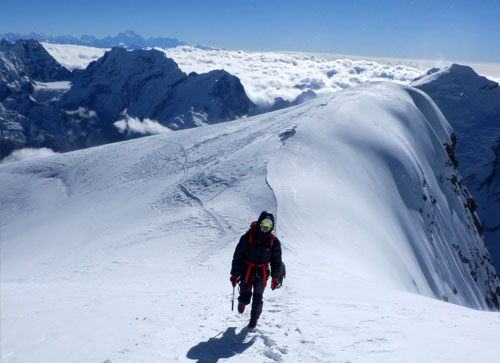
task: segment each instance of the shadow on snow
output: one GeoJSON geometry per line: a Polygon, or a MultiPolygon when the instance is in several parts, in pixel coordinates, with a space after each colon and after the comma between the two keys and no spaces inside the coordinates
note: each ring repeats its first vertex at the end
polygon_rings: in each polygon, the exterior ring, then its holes
{"type": "Polygon", "coordinates": [[[251,341],[244,342],[251,329],[245,328],[241,330],[237,335],[236,332],[236,327],[229,327],[222,335],[220,338],[214,337],[205,342],[201,342],[188,351],[186,357],[190,359],[198,359],[196,363],[216,363],[219,359],[231,357],[242,353],[252,345],[255,341],[256,337],[252,337],[251,341]]]}

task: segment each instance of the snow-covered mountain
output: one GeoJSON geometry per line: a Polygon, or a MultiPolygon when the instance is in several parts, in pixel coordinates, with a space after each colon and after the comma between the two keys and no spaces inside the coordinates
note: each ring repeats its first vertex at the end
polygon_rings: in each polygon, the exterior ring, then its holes
{"type": "Polygon", "coordinates": [[[494,361],[499,357],[500,313],[479,310],[498,309],[499,282],[483,242],[474,225],[470,209],[465,207],[467,193],[451,160],[451,127],[427,95],[415,89],[390,83],[378,83],[323,96],[295,107],[239,120],[142,138],[34,160],[0,164],[1,298],[2,362],[67,361],[123,362],[196,361],[214,362],[231,357],[234,361],[339,362],[438,362],[444,359],[455,362],[494,361]],[[270,209],[277,217],[277,235],[283,242],[288,274],[284,288],[264,295],[264,312],[256,330],[243,329],[249,316],[230,311],[229,265],[237,240],[262,209],[270,209]]]}
{"type": "Polygon", "coordinates": [[[71,75],[69,71],[54,60],[39,43],[31,40],[12,43],[2,40],[0,44],[0,159],[14,150],[28,146],[36,147],[41,146],[54,147],[51,135],[46,133],[45,127],[55,128],[60,127],[57,123],[59,111],[51,109],[48,103],[59,98],[61,93],[69,89],[69,82],[63,80],[68,80],[71,75]]]}
{"type": "Polygon", "coordinates": [[[2,40],[0,43],[0,47],[2,59],[2,77],[12,77],[7,81],[12,81],[16,82],[23,75],[30,79],[35,79],[44,82],[67,80],[70,76],[70,72],[57,62],[38,42],[31,40],[24,40],[12,43],[2,40]]]}
{"type": "Polygon", "coordinates": [[[425,76],[416,81],[412,84],[427,93],[439,107],[452,126],[456,134],[456,157],[458,164],[458,169],[463,177],[463,182],[470,190],[475,200],[472,208],[477,208],[477,212],[480,218],[488,248],[493,258],[497,271],[500,270],[500,88],[497,82],[491,81],[484,77],[480,76],[470,67],[455,64],[450,67],[432,70],[425,76]]]}
{"type": "MultiPolygon", "coordinates": [[[[0,129],[2,140],[0,144],[0,156],[7,156],[12,150],[29,146],[68,150],[105,143],[143,134],[155,133],[200,125],[205,122],[222,121],[246,114],[253,114],[296,105],[309,99],[366,83],[386,79],[406,85],[424,70],[408,65],[381,64],[371,61],[342,59],[328,60],[308,55],[207,50],[186,46],[159,50],[175,60],[180,69],[156,53],[137,53],[81,46],[43,43],[46,52],[35,41],[20,41],[13,46],[3,40],[0,91],[0,129]],[[224,68],[240,78],[248,97],[244,93],[236,80],[216,68],[224,68]],[[155,92],[158,86],[169,90],[167,106],[163,93],[155,92]],[[187,79],[182,86],[172,88],[172,80],[187,79]],[[146,65],[141,59],[144,54],[152,55],[150,64],[146,65]],[[156,71],[156,67],[170,69],[171,75],[156,71]],[[191,74],[187,76],[181,72],[206,72],[201,75],[191,74]],[[61,65],[71,70],[79,70],[70,75],[61,65]],[[212,102],[212,94],[218,94],[217,102],[212,102]],[[89,70],[84,69],[95,60],[89,70]],[[152,72],[142,72],[143,67],[152,72]],[[248,98],[256,104],[254,108],[248,98]]],[[[499,207],[497,161],[499,133],[499,89],[496,83],[479,76],[471,68],[455,65],[440,71],[434,70],[414,83],[432,97],[456,130],[458,138],[457,157],[464,182],[471,190],[470,208],[475,209],[477,204],[487,243],[496,266],[500,270],[499,207]]]]}
{"type": "Polygon", "coordinates": [[[65,151],[122,140],[146,133],[152,129],[165,131],[230,120],[247,114],[252,104],[238,78],[222,70],[218,70],[203,74],[191,73],[187,75],[179,69],[175,63],[161,52],[154,50],[138,50],[130,51],[120,48],[114,48],[84,69],[70,72],[55,61],[38,42],[32,40],[13,43],[2,41],[0,51],[0,126],[2,145],[0,157],[8,155],[12,150],[24,147],[47,147],[57,151],[65,151]]]}
{"type": "Polygon", "coordinates": [[[130,30],[127,30],[114,36],[107,36],[103,38],[99,38],[88,35],[84,35],[79,38],[67,35],[63,36],[51,36],[39,33],[32,32],[28,34],[16,34],[12,33],[0,34],[0,39],[4,39],[13,43],[19,40],[30,39],[40,42],[59,44],[73,44],[101,48],[123,47],[129,49],[140,49],[148,47],[157,47],[166,48],[186,45],[186,43],[175,38],[161,37],[152,37],[146,38],[130,30]]]}
{"type": "Polygon", "coordinates": [[[72,88],[61,98],[62,107],[70,110],[84,107],[97,113],[101,121],[110,125],[118,119],[125,109],[130,116],[142,119],[146,118],[155,120],[161,124],[175,130],[197,126],[201,124],[225,121],[241,117],[249,112],[251,104],[239,79],[222,70],[217,70],[201,75],[194,73],[187,75],[179,69],[176,63],[161,52],[154,50],[137,50],[132,52],[119,48],[114,48],[98,60],[92,63],[83,71],[75,71],[72,88]]]}

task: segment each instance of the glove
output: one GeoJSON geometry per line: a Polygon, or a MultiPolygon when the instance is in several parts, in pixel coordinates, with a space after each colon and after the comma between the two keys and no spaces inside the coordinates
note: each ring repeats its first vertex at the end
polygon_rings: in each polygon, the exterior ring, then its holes
{"type": "Polygon", "coordinates": [[[236,286],[238,281],[238,277],[234,275],[231,275],[230,280],[233,287],[235,287],[236,286]]]}
{"type": "Polygon", "coordinates": [[[278,278],[272,278],[271,285],[271,290],[273,290],[277,288],[279,284],[278,278]]]}

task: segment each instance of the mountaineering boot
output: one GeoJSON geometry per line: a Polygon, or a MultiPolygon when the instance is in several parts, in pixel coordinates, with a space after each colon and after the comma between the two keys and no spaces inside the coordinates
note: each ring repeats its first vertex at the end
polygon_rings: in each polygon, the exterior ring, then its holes
{"type": "Polygon", "coordinates": [[[245,309],[245,305],[241,303],[239,303],[238,306],[238,311],[241,315],[243,313],[245,309]]]}
{"type": "Polygon", "coordinates": [[[253,318],[251,318],[249,324],[248,323],[248,328],[255,328],[257,324],[257,319],[253,318]]]}

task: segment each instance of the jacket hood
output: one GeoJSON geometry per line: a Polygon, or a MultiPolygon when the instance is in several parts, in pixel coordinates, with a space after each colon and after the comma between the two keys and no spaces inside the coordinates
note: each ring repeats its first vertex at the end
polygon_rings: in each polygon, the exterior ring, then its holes
{"type": "Polygon", "coordinates": [[[261,221],[267,218],[271,219],[273,223],[273,227],[271,230],[271,231],[274,230],[275,224],[275,220],[274,216],[271,212],[267,211],[262,211],[257,221],[257,227],[260,226],[261,221]]]}

